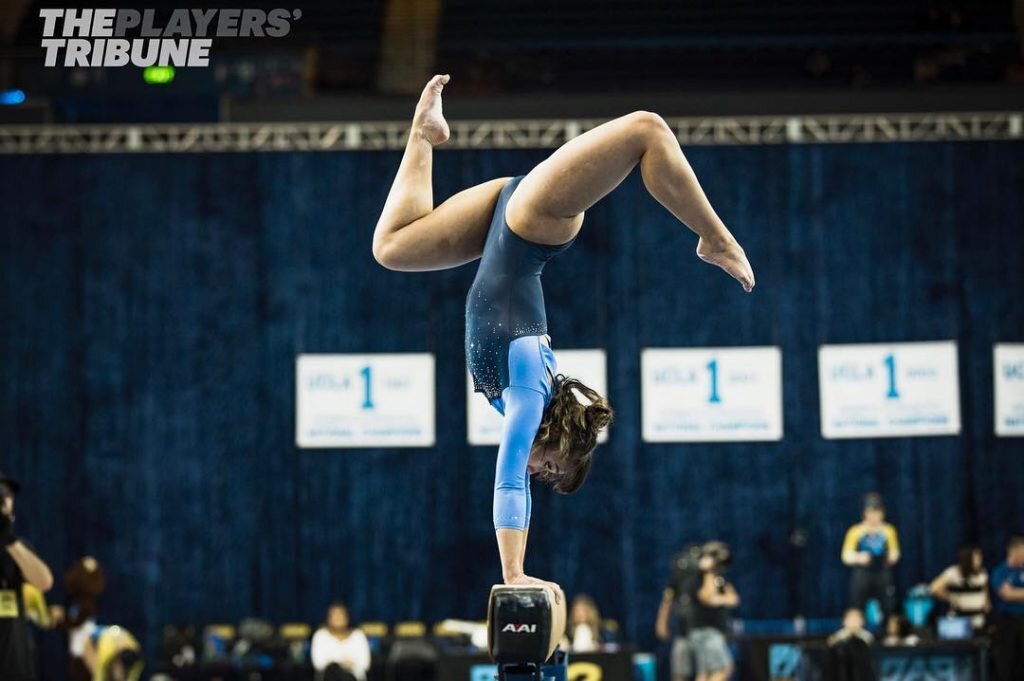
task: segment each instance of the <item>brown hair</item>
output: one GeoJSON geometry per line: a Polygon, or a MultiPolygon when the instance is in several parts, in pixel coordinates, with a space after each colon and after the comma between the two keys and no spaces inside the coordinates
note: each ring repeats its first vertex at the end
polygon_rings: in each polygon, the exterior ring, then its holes
{"type": "Polygon", "coordinates": [[[552,396],[534,442],[542,446],[552,445],[557,449],[558,457],[564,464],[564,471],[561,475],[541,474],[542,479],[552,483],[555,490],[562,494],[571,494],[582,486],[589,472],[599,433],[613,421],[613,410],[605,398],[578,380],[559,374],[554,377],[552,396]],[[591,404],[585,404],[579,401],[574,391],[579,391],[591,404]]]}
{"type": "Polygon", "coordinates": [[[974,555],[982,550],[978,547],[973,545],[968,545],[961,548],[958,554],[958,567],[960,572],[964,579],[971,577],[978,571],[975,566],[974,555]]]}

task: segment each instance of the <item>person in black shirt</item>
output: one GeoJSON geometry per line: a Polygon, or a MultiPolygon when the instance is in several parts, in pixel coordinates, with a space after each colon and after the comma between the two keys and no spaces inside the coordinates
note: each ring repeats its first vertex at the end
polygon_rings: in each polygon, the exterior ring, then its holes
{"type": "Polygon", "coordinates": [[[725,579],[724,573],[730,561],[730,552],[728,546],[722,542],[714,541],[704,545],[699,564],[701,578],[693,592],[694,611],[693,626],[689,638],[690,646],[693,650],[696,663],[696,681],[724,681],[732,675],[733,659],[726,640],[731,610],[739,606],[740,599],[734,586],[725,579]]]}
{"type": "Polygon", "coordinates": [[[824,678],[830,681],[876,681],[876,676],[871,658],[871,647],[874,641],[872,634],[865,629],[865,620],[862,610],[858,608],[850,608],[844,614],[842,628],[827,639],[828,647],[825,658],[824,678]]]}
{"type": "Polygon", "coordinates": [[[656,621],[656,635],[662,641],[672,640],[670,659],[671,676],[673,681],[684,681],[693,675],[692,653],[688,643],[688,636],[692,627],[694,610],[694,594],[701,581],[701,573],[698,566],[703,548],[697,543],[685,548],[673,558],[669,580],[664,590],[656,621]],[[673,638],[670,622],[673,611],[677,619],[677,627],[673,638]]]}
{"type": "Polygon", "coordinates": [[[52,573],[45,563],[37,557],[30,547],[18,539],[14,532],[14,498],[20,489],[18,482],[0,472],[0,559],[0,678],[4,681],[36,681],[35,663],[23,598],[23,585],[26,581],[44,593],[53,586],[52,573]]]}

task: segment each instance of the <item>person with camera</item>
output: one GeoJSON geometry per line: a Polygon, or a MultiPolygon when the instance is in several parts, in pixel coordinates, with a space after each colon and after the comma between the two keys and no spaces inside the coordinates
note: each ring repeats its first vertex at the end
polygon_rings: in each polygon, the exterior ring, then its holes
{"type": "Polygon", "coordinates": [[[740,601],[738,593],[733,585],[726,580],[725,573],[730,563],[731,555],[727,545],[719,541],[712,541],[704,545],[698,564],[701,576],[693,596],[694,607],[693,626],[688,639],[694,655],[696,671],[696,681],[726,681],[731,676],[733,669],[733,658],[726,639],[729,626],[730,612],[739,606],[740,601]]]}
{"type": "Polygon", "coordinates": [[[899,561],[900,551],[897,533],[894,527],[885,521],[885,509],[880,495],[873,493],[865,496],[862,521],[850,527],[845,536],[841,556],[843,563],[853,568],[850,591],[850,607],[863,611],[869,600],[876,599],[882,611],[882,622],[893,612],[894,588],[891,568],[899,561]]]}
{"type": "Polygon", "coordinates": [[[28,544],[18,538],[14,529],[14,516],[15,496],[22,488],[17,481],[0,472],[0,553],[0,678],[4,681],[33,681],[37,678],[31,636],[28,626],[23,597],[23,584],[28,583],[45,593],[52,588],[53,578],[50,569],[35,553],[28,544]]]}
{"type": "Polygon", "coordinates": [[[693,655],[688,641],[688,637],[693,625],[694,604],[693,596],[699,588],[702,576],[698,566],[703,548],[698,544],[693,544],[686,547],[673,557],[668,583],[663,591],[663,595],[656,620],[656,636],[663,641],[672,641],[670,656],[670,668],[672,681],[685,681],[693,676],[693,655]],[[674,637],[670,623],[674,612],[677,624],[674,637]]]}

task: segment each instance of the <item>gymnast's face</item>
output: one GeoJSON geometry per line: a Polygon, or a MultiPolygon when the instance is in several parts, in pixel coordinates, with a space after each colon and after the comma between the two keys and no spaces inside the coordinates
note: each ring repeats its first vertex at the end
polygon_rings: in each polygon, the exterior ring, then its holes
{"type": "Polygon", "coordinates": [[[558,449],[551,443],[545,447],[535,443],[528,459],[527,471],[529,475],[533,475],[545,472],[554,475],[560,475],[564,472],[562,463],[557,460],[558,449]]]}

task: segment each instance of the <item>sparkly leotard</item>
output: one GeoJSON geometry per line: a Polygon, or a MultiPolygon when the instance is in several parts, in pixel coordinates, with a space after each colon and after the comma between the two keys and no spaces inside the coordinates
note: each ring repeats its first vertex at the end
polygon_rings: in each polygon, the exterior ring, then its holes
{"type": "Polygon", "coordinates": [[[509,199],[521,180],[521,176],[511,180],[500,192],[475,279],[467,297],[466,310],[466,346],[467,364],[475,386],[505,418],[497,459],[493,501],[493,522],[496,529],[525,530],[530,525],[531,499],[527,468],[530,452],[552,392],[551,377],[557,373],[553,351],[540,339],[548,331],[540,276],[544,266],[550,258],[568,248],[572,242],[551,246],[531,242],[513,233],[505,220],[505,209],[509,199]]]}
{"type": "Polygon", "coordinates": [[[519,337],[544,335],[548,332],[541,278],[541,273],[547,261],[570,246],[572,241],[556,246],[543,245],[526,240],[512,232],[505,219],[505,209],[509,199],[521,180],[520,176],[512,179],[500,192],[476,276],[467,296],[466,309],[466,335],[465,340],[467,363],[476,392],[482,392],[492,404],[509,384],[508,357],[510,343],[519,337]]]}

